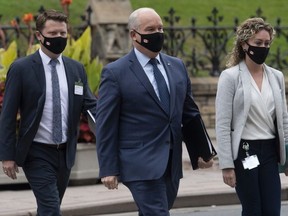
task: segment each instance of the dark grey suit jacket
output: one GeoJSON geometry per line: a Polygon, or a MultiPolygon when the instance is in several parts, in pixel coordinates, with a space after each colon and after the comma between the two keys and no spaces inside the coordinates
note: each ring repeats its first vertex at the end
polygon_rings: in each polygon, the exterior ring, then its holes
{"type": "MultiPolygon", "coordinates": [[[[38,129],[42,114],[45,100],[45,93],[46,86],[44,68],[38,51],[31,55],[18,59],[10,66],[6,79],[3,105],[0,117],[0,160],[14,160],[20,167],[24,163],[32,142],[38,129]],[[16,132],[17,123],[16,118],[19,110],[20,116],[20,124],[16,132]]],[[[86,74],[83,65],[78,62],[63,56],[63,60],[67,78],[69,99],[68,110],[68,136],[66,153],[66,159],[67,167],[70,168],[74,165],[78,133],[80,114],[82,113],[86,114],[86,110],[90,110],[95,117],[96,111],[96,98],[91,92],[88,86],[86,74]],[[83,95],[78,95],[74,94],[74,85],[80,80],[83,84],[83,95]]]]}

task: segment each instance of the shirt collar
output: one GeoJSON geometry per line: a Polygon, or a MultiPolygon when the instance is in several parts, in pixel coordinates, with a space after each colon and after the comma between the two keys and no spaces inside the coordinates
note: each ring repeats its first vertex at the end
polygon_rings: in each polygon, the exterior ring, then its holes
{"type": "MultiPolygon", "coordinates": [[[[145,67],[149,62],[150,58],[145,55],[139,51],[135,48],[134,47],[135,54],[138,60],[142,67],[145,67]]],[[[157,62],[161,64],[160,57],[159,53],[155,58],[159,61],[157,62]]]]}
{"type": "MultiPolygon", "coordinates": [[[[40,47],[39,52],[40,56],[43,62],[43,64],[49,65],[51,58],[43,52],[41,48],[40,47]]],[[[63,63],[62,58],[62,54],[60,54],[58,58],[57,58],[59,63],[61,64],[63,63]]]]}

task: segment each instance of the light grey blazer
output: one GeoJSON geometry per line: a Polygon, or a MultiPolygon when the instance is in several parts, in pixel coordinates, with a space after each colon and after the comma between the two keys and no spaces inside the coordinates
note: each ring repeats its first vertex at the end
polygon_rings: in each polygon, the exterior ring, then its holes
{"type": "MultiPolygon", "coordinates": [[[[244,60],[237,65],[227,69],[222,72],[219,78],[216,97],[216,136],[220,169],[229,168],[234,168],[234,164],[233,161],[237,158],[239,146],[241,138],[251,104],[251,88],[249,72],[244,60]]],[[[276,111],[277,128],[279,139],[278,149],[280,162],[283,165],[286,159],[285,152],[285,140],[288,141],[288,120],[286,100],[285,89],[285,85],[283,73],[264,64],[268,79],[272,89],[275,103],[276,111]]]]}

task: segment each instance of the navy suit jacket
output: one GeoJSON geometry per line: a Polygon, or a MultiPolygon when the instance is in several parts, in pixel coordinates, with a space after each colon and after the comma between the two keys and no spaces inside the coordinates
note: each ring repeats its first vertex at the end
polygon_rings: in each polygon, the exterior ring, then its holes
{"type": "MultiPolygon", "coordinates": [[[[45,100],[46,85],[45,80],[45,75],[43,65],[38,51],[32,55],[16,60],[10,67],[7,75],[3,105],[0,117],[0,160],[14,160],[20,167],[24,163],[32,142],[38,129],[42,114],[45,100]],[[16,117],[19,110],[20,116],[20,124],[16,132],[16,117]]],[[[73,60],[63,56],[63,60],[67,79],[69,100],[68,109],[68,136],[66,153],[66,159],[67,167],[70,168],[74,165],[80,116],[81,112],[85,114],[87,110],[91,110],[91,113],[95,115],[96,111],[96,98],[91,92],[88,86],[86,74],[83,65],[73,60]],[[75,82],[83,82],[83,95],[78,95],[74,94],[74,90],[75,82]]]]}
{"type": "Polygon", "coordinates": [[[160,57],[166,71],[169,80],[170,90],[170,112],[168,116],[164,110],[149,80],[137,59],[133,49],[132,51],[123,57],[107,65],[103,68],[98,100],[96,118],[96,144],[100,169],[100,177],[115,175],[119,175],[122,181],[150,180],[160,178],[164,173],[167,166],[171,144],[173,149],[172,166],[172,174],[174,179],[180,179],[182,176],[182,125],[185,125],[192,121],[202,129],[200,113],[192,97],[190,80],[183,62],[179,59],[160,53],[160,57]]]}

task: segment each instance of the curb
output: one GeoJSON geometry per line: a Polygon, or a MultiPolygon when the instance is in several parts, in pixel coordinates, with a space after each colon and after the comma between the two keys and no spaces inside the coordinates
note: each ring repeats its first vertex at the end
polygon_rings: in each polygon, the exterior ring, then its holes
{"type": "MultiPolygon", "coordinates": [[[[225,205],[229,205],[240,204],[236,193],[227,192],[222,194],[216,193],[208,194],[204,195],[198,194],[200,195],[189,195],[181,196],[177,197],[173,207],[173,209],[177,208],[196,207],[212,206],[225,205]]],[[[137,208],[133,200],[130,201],[122,202],[106,204],[103,205],[91,204],[84,205],[77,207],[62,208],[62,216],[77,216],[90,215],[111,214],[133,212],[137,211],[137,208]]],[[[281,193],[281,197],[282,201],[288,200],[288,188],[282,188],[281,193]]]]}

